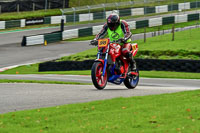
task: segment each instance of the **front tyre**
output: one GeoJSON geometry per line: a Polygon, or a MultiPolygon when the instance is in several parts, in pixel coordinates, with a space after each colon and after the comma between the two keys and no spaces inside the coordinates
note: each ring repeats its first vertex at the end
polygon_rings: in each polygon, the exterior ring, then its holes
{"type": "Polygon", "coordinates": [[[125,78],[124,83],[125,86],[129,89],[134,89],[138,84],[139,80],[139,71],[137,68],[135,72],[138,73],[138,75],[129,75],[125,78]]]}
{"type": "Polygon", "coordinates": [[[95,62],[92,67],[91,74],[92,81],[95,87],[99,90],[100,90],[104,89],[107,83],[107,78],[108,80],[107,74],[107,70],[104,75],[103,77],[102,73],[103,75],[103,69],[104,65],[100,62],[95,62]]]}

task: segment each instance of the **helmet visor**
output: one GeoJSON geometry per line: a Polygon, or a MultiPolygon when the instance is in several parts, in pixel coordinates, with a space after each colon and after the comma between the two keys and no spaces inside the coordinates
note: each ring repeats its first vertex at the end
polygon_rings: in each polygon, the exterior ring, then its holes
{"type": "Polygon", "coordinates": [[[108,23],[108,26],[110,30],[115,30],[116,26],[116,24],[114,23],[108,23]]]}

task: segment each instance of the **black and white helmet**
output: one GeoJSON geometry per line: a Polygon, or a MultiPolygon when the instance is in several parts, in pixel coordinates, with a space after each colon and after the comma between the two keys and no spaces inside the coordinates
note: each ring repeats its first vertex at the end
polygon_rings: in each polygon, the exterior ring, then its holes
{"type": "Polygon", "coordinates": [[[107,24],[109,28],[109,29],[113,31],[117,29],[120,24],[120,19],[119,15],[115,14],[111,14],[107,19],[107,24]]]}

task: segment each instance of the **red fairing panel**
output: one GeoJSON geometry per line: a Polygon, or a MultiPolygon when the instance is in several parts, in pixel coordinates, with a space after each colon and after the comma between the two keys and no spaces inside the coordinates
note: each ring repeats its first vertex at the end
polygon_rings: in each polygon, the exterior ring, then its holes
{"type": "Polygon", "coordinates": [[[117,57],[119,57],[121,54],[121,46],[119,44],[113,43],[114,44],[110,44],[110,48],[109,55],[111,55],[111,58],[113,62],[115,62],[117,57]]]}

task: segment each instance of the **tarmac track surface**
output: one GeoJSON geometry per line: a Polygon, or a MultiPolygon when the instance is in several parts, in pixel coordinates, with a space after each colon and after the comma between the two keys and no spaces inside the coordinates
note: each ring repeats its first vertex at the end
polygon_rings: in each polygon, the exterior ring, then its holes
{"type": "Polygon", "coordinates": [[[39,63],[39,62],[51,60],[59,58],[64,56],[68,56],[88,49],[94,48],[94,46],[89,46],[89,41],[85,41],[83,42],[59,42],[59,44],[50,44],[46,46],[39,45],[35,46],[26,47],[22,47],[18,45],[12,45],[14,44],[6,45],[0,45],[0,69],[6,67],[17,65],[33,63],[39,63]]]}
{"type": "MultiPolygon", "coordinates": [[[[39,84],[35,83],[31,84],[21,83],[0,83],[0,113],[4,113],[22,110],[32,109],[46,107],[57,106],[65,104],[79,103],[92,101],[97,100],[112,99],[110,98],[123,97],[139,96],[150,95],[154,95],[166,93],[172,93],[176,92],[183,91],[195,90],[200,89],[200,80],[189,80],[183,79],[185,80],[175,79],[159,79],[141,78],[138,86],[134,89],[128,89],[123,85],[118,85],[108,84],[105,89],[100,91],[96,89],[93,85],[72,85],[50,84],[39,84]]],[[[90,76],[72,75],[23,75],[14,76],[12,75],[8,76],[4,75],[1,75],[0,78],[15,79],[23,78],[29,79],[66,81],[80,81],[86,83],[91,83],[90,76]]]]}

